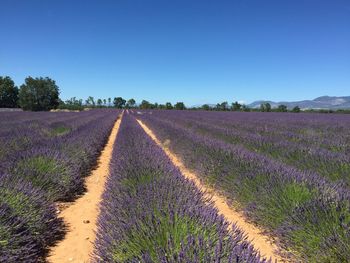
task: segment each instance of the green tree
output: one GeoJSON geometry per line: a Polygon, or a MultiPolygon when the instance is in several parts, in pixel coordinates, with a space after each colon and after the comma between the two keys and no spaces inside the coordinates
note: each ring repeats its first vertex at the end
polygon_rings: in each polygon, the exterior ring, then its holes
{"type": "Polygon", "coordinates": [[[242,109],[242,105],[236,101],[237,102],[232,103],[232,106],[231,107],[233,111],[240,111],[242,109]]]}
{"type": "Polygon", "coordinates": [[[301,110],[299,106],[295,106],[292,110],[292,112],[297,113],[299,113],[301,110]]]}
{"type": "Polygon", "coordinates": [[[18,107],[18,93],[19,93],[18,89],[11,78],[7,76],[5,77],[0,76],[0,108],[14,108],[18,107]]]}
{"type": "Polygon", "coordinates": [[[125,106],[126,102],[126,100],[121,97],[116,97],[113,102],[115,107],[119,109],[121,109],[125,106]]]}
{"type": "Polygon", "coordinates": [[[111,107],[111,98],[109,96],[108,101],[108,107],[111,107]]]}
{"type": "Polygon", "coordinates": [[[141,105],[140,103],[140,108],[143,109],[150,109],[152,106],[152,104],[146,100],[142,100],[141,105]]]}
{"type": "Polygon", "coordinates": [[[61,101],[59,106],[57,107],[60,109],[76,110],[80,110],[80,111],[84,109],[83,104],[83,100],[77,100],[76,97],[72,97],[72,98],[67,100],[64,102],[61,101]]]}
{"type": "Polygon", "coordinates": [[[130,98],[127,102],[127,105],[129,108],[133,108],[135,106],[136,102],[132,97],[131,100],[130,98]]]}
{"type": "Polygon", "coordinates": [[[201,109],[208,111],[210,110],[210,106],[207,104],[203,104],[201,107],[201,109]]]}
{"type": "Polygon", "coordinates": [[[42,79],[42,77],[38,78],[27,77],[25,80],[25,84],[21,85],[19,92],[19,105],[25,110],[39,111],[46,110],[55,109],[59,104],[59,88],[56,84],[55,81],[47,77],[42,79]]]}
{"type": "Polygon", "coordinates": [[[91,96],[90,95],[86,101],[86,105],[90,107],[95,107],[95,104],[94,97],[91,96]]]}
{"type": "Polygon", "coordinates": [[[225,101],[221,103],[217,103],[216,105],[216,109],[221,111],[225,111],[229,109],[228,104],[228,103],[229,102],[225,101]]]}
{"type": "Polygon", "coordinates": [[[98,107],[100,107],[101,108],[103,103],[102,99],[98,99],[97,102],[98,107]]]}
{"type": "Polygon", "coordinates": [[[260,105],[260,110],[263,112],[271,112],[271,104],[269,103],[264,103],[260,105]]]}
{"type": "Polygon", "coordinates": [[[186,109],[186,108],[183,102],[177,102],[174,106],[175,109],[178,110],[182,110],[186,109]]]}
{"type": "Polygon", "coordinates": [[[242,110],[245,112],[250,112],[251,110],[248,106],[244,105],[242,105],[242,110]]]}
{"type": "Polygon", "coordinates": [[[106,106],[107,104],[107,100],[105,99],[103,99],[103,105],[106,106]]]}
{"type": "Polygon", "coordinates": [[[173,109],[173,107],[171,103],[170,102],[166,102],[165,107],[168,111],[169,110],[173,109]]]}
{"type": "Polygon", "coordinates": [[[278,112],[287,112],[287,106],[285,105],[279,105],[277,109],[278,112]]]}

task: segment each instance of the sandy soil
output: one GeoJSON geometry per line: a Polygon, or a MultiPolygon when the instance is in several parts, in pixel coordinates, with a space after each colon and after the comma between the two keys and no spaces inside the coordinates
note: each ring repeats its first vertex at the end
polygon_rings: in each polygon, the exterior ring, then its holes
{"type": "Polygon", "coordinates": [[[277,254],[278,248],[275,244],[271,242],[271,238],[263,234],[263,231],[255,226],[247,222],[243,214],[238,211],[236,211],[228,205],[225,198],[219,194],[215,193],[214,189],[209,188],[201,183],[200,179],[198,178],[196,174],[187,169],[178,157],[167,148],[167,145],[162,144],[155,135],[142,121],[138,120],[138,122],[149,136],[164,150],[167,155],[180,170],[185,177],[193,181],[198,188],[202,189],[205,193],[211,197],[220,214],[224,216],[228,222],[232,223],[236,223],[237,226],[244,231],[248,238],[256,249],[260,251],[261,255],[267,258],[271,258],[273,261],[282,262],[287,262],[287,260],[283,259],[277,254]]]}
{"type": "Polygon", "coordinates": [[[121,116],[116,122],[109,137],[108,141],[99,158],[97,166],[86,179],[85,185],[87,189],[86,193],[74,202],[70,204],[60,212],[60,215],[64,220],[68,228],[65,238],[52,248],[48,261],[53,263],[76,262],[90,262],[90,257],[93,250],[93,243],[95,239],[95,233],[97,228],[96,224],[99,211],[99,205],[104,188],[105,183],[109,173],[109,165],[111,160],[114,143],[118,132],[121,120],[121,116]]]}

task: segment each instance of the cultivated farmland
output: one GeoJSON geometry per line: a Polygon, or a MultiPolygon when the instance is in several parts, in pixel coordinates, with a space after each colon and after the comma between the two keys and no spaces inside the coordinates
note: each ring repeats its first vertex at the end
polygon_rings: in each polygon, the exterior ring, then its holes
{"type": "MultiPolygon", "coordinates": [[[[45,113],[11,112],[0,113],[0,262],[36,262],[40,261],[59,262],[47,256],[61,245],[56,241],[68,239],[70,231],[77,228],[60,215],[61,207],[73,205],[82,197],[93,203],[97,211],[96,238],[89,240],[93,245],[93,251],[83,251],[91,262],[268,262],[272,260],[296,262],[350,262],[350,119],[348,115],[267,113],[142,110],[92,110],[84,112],[49,112],[45,113]],[[102,171],[107,180],[96,180],[102,199],[90,197],[93,185],[84,185],[85,180],[96,167],[108,167],[102,171]],[[105,164],[99,157],[106,147],[114,147],[105,164]],[[114,140],[114,145],[108,145],[112,135],[114,140]],[[117,122],[118,129],[111,133],[117,122]]],[[[80,262],[70,251],[64,249],[66,261],[80,262]]],[[[94,220],[82,218],[85,224],[95,224],[94,220]]],[[[79,246],[73,242],[69,246],[79,246]]]]}

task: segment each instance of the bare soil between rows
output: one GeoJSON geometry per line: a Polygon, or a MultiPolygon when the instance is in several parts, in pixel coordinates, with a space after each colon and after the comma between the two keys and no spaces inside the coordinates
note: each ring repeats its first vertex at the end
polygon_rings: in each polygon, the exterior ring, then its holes
{"type": "Polygon", "coordinates": [[[120,115],[113,127],[107,143],[102,151],[100,156],[97,161],[97,166],[86,179],[85,183],[86,187],[86,191],[84,195],[79,198],[74,202],[70,203],[63,203],[59,204],[60,216],[64,221],[67,226],[67,232],[63,240],[59,242],[51,249],[49,257],[47,258],[48,262],[56,263],[75,262],[83,263],[90,262],[92,253],[94,248],[94,243],[97,226],[97,220],[99,213],[99,205],[106,181],[109,174],[109,165],[112,158],[113,147],[117,136],[122,117],[120,115]]]}
{"type": "Polygon", "coordinates": [[[271,237],[265,235],[263,230],[248,222],[248,221],[242,213],[233,209],[228,204],[225,197],[219,194],[215,190],[208,187],[203,184],[195,173],[186,168],[182,161],[173,153],[168,148],[168,147],[159,140],[157,138],[151,129],[146,126],[142,121],[138,120],[137,121],[145,131],[164,151],[169,158],[185,177],[194,182],[196,186],[200,189],[213,201],[214,205],[230,224],[236,224],[247,235],[248,239],[256,249],[260,252],[261,256],[272,259],[272,262],[289,262],[289,260],[280,256],[279,252],[280,250],[274,242],[273,242],[271,237]]]}

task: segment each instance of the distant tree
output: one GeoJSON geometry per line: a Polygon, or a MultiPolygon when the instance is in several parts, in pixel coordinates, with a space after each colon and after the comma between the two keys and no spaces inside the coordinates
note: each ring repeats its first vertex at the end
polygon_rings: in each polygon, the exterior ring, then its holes
{"type": "Polygon", "coordinates": [[[142,100],[141,105],[140,103],[140,108],[143,109],[150,109],[152,106],[152,104],[146,100],[142,100]]]}
{"type": "Polygon", "coordinates": [[[58,107],[60,109],[77,110],[82,110],[84,109],[83,105],[83,101],[81,99],[79,100],[76,99],[76,97],[72,97],[72,98],[67,100],[64,102],[61,101],[58,107]]]}
{"type": "Polygon", "coordinates": [[[111,107],[111,98],[109,96],[108,101],[108,107],[111,107]]]}
{"type": "Polygon", "coordinates": [[[95,107],[95,104],[94,97],[90,96],[86,99],[85,104],[89,107],[95,107]]]}
{"type": "Polygon", "coordinates": [[[207,104],[203,104],[201,107],[201,109],[208,111],[210,110],[210,106],[207,104]]]}
{"type": "Polygon", "coordinates": [[[233,111],[240,111],[242,107],[242,105],[236,101],[237,102],[232,103],[232,106],[231,107],[233,111]]]}
{"type": "Polygon", "coordinates": [[[18,93],[19,93],[18,89],[15,85],[13,80],[9,77],[8,76],[4,77],[0,76],[0,108],[14,108],[18,107],[18,93]]]}
{"type": "Polygon", "coordinates": [[[98,107],[100,107],[101,108],[103,103],[102,99],[98,99],[97,102],[98,107]]]}
{"type": "Polygon", "coordinates": [[[113,102],[115,107],[119,109],[121,109],[125,106],[126,100],[121,97],[116,97],[113,102]]]}
{"type": "Polygon", "coordinates": [[[225,101],[221,103],[217,103],[215,108],[217,109],[215,110],[224,111],[229,110],[228,102],[226,101],[225,101]]]}
{"type": "Polygon", "coordinates": [[[173,107],[171,103],[170,102],[166,102],[165,107],[165,108],[169,110],[173,109],[173,107]]]}
{"type": "Polygon", "coordinates": [[[280,112],[287,112],[287,106],[285,105],[280,105],[277,107],[277,111],[280,112]]]}
{"type": "Polygon", "coordinates": [[[44,110],[48,110],[56,108],[59,104],[59,87],[56,85],[55,81],[47,77],[42,79],[42,77],[38,78],[27,77],[25,80],[25,84],[21,85],[19,92],[19,105],[25,110],[40,111],[44,110]]]}
{"type": "Polygon", "coordinates": [[[174,106],[175,109],[178,110],[182,110],[186,109],[186,108],[183,102],[177,102],[174,106]]]}
{"type": "Polygon", "coordinates": [[[263,112],[270,112],[271,110],[271,104],[269,103],[264,103],[260,105],[260,110],[263,112]]]}
{"type": "Polygon", "coordinates": [[[135,106],[136,102],[132,97],[131,100],[130,98],[127,102],[127,105],[129,108],[133,108],[135,106]]]}
{"type": "Polygon", "coordinates": [[[158,107],[160,109],[166,109],[166,105],[164,104],[159,104],[158,107]]]}
{"type": "Polygon", "coordinates": [[[107,104],[107,100],[105,99],[103,99],[103,105],[106,106],[107,104]]]}
{"type": "Polygon", "coordinates": [[[246,112],[250,112],[251,110],[248,106],[244,105],[242,105],[242,111],[246,112]]]}
{"type": "Polygon", "coordinates": [[[270,103],[266,103],[265,106],[266,112],[271,112],[271,110],[272,108],[270,103]]]}
{"type": "Polygon", "coordinates": [[[295,106],[292,110],[292,112],[297,113],[299,113],[301,110],[299,106],[295,106]]]}
{"type": "Polygon", "coordinates": [[[155,103],[154,103],[152,108],[157,109],[158,109],[159,105],[156,101],[155,103]]]}

